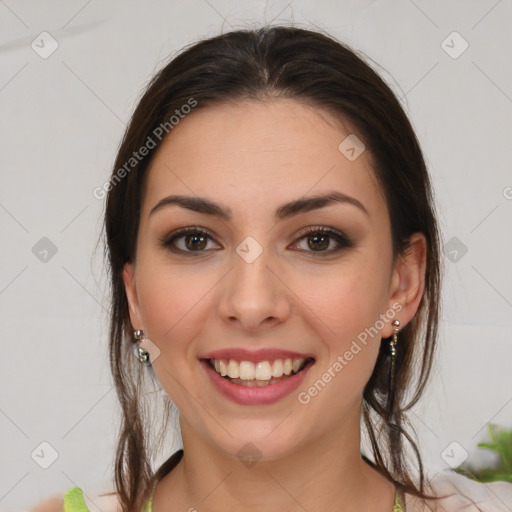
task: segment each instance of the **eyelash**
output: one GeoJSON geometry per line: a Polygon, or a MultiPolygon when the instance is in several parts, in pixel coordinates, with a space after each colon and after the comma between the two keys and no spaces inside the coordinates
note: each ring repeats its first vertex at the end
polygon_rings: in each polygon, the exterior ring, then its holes
{"type": "MultiPolygon", "coordinates": [[[[353,247],[354,245],[351,239],[341,232],[320,226],[315,226],[308,229],[300,235],[297,241],[310,237],[313,235],[327,236],[331,239],[335,240],[340,246],[332,250],[314,251],[305,251],[310,253],[315,257],[323,257],[337,253],[344,249],[353,247]]],[[[179,249],[172,245],[175,241],[190,234],[199,234],[211,239],[213,239],[213,235],[207,229],[196,227],[186,227],[178,230],[170,234],[159,239],[159,245],[175,253],[181,254],[185,254],[193,256],[195,252],[199,254],[206,251],[205,249],[197,251],[191,251],[179,249]]]]}

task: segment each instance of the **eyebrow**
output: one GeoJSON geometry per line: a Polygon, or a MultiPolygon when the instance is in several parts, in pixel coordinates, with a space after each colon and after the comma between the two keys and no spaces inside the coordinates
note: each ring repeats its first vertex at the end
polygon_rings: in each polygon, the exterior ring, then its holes
{"type": "MultiPolygon", "coordinates": [[[[284,204],[278,207],[274,214],[275,219],[284,219],[302,213],[322,208],[335,203],[348,204],[353,205],[369,216],[368,211],[360,201],[355,198],[338,191],[333,191],[327,194],[304,197],[284,204]]],[[[183,208],[200,213],[219,217],[229,221],[232,217],[232,211],[206,198],[177,195],[169,195],[158,202],[150,211],[149,216],[169,205],[177,205],[183,208]]]]}

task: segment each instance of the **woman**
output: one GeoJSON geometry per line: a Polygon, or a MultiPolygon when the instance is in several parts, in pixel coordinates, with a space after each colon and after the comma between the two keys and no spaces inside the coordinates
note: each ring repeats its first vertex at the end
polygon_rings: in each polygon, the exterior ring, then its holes
{"type": "MultiPolygon", "coordinates": [[[[408,119],[388,86],[354,51],[323,34],[295,28],[266,27],[259,30],[230,32],[189,46],[157,74],[137,106],[118,153],[111,179],[98,193],[107,193],[105,224],[113,297],[110,339],[111,366],[123,413],[115,468],[116,500],[121,511],[235,510],[328,510],[389,511],[459,510],[480,493],[478,510],[497,510],[512,497],[511,484],[479,484],[459,476],[469,486],[466,493],[427,481],[418,448],[408,431],[406,412],[421,397],[432,367],[437,341],[441,276],[438,228],[431,185],[420,147],[408,119]],[[168,413],[171,401],[178,409],[183,447],[155,472],[151,469],[153,414],[145,402],[148,376],[161,384],[168,413]],[[361,416],[372,450],[372,460],[361,453],[361,416]]],[[[64,510],[87,510],[79,487],[66,493],[64,510]]]]}

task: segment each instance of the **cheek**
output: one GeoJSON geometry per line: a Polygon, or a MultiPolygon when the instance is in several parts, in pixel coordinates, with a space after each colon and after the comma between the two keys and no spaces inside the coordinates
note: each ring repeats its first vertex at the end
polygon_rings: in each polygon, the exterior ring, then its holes
{"type": "Polygon", "coordinates": [[[354,259],[354,263],[313,278],[309,275],[301,278],[300,295],[304,302],[324,323],[326,328],[338,340],[347,341],[349,337],[355,336],[365,328],[374,325],[386,303],[387,277],[378,269],[379,265],[373,264],[373,268],[363,261],[359,262],[354,259]]]}
{"type": "Polygon", "coordinates": [[[197,370],[196,357],[190,340],[196,339],[206,321],[205,308],[208,293],[217,281],[210,275],[202,275],[185,270],[181,272],[164,265],[147,265],[138,289],[141,309],[148,336],[160,351],[158,358],[153,361],[153,371],[167,394],[180,411],[190,410],[190,394],[186,391],[195,378],[193,372],[197,370]]]}
{"type": "MultiPolygon", "coordinates": [[[[204,309],[203,304],[216,281],[212,273],[204,274],[193,272],[189,269],[178,270],[169,266],[157,265],[153,263],[141,268],[141,277],[138,289],[141,311],[149,335],[158,346],[162,352],[170,353],[182,349],[200,328],[204,321],[204,309]]],[[[183,353],[178,360],[183,361],[183,353]]]]}
{"type": "MultiPolygon", "coordinates": [[[[325,350],[325,357],[318,363],[316,378],[322,381],[314,389],[301,391],[315,394],[317,389],[324,389],[318,396],[317,406],[327,411],[325,415],[335,421],[342,416],[342,412],[358,401],[374,369],[381,343],[380,331],[383,326],[378,322],[385,306],[385,280],[379,272],[369,272],[367,267],[363,265],[360,270],[355,266],[350,266],[350,271],[334,273],[314,292],[304,293],[307,298],[305,302],[308,308],[315,313],[311,317],[316,333],[321,335],[325,350]]],[[[305,285],[303,291],[308,290],[305,285]]]]}
{"type": "Polygon", "coordinates": [[[330,392],[324,394],[319,404],[326,400],[335,400],[341,408],[359,397],[375,366],[381,343],[380,332],[383,326],[379,320],[386,306],[387,276],[384,263],[369,262],[361,257],[352,259],[347,265],[329,273],[329,278],[317,276],[313,281],[318,285],[311,288],[312,277],[302,278],[301,289],[305,304],[314,314],[314,330],[321,336],[326,353],[317,370],[322,381],[333,383],[328,385],[330,392]]]}

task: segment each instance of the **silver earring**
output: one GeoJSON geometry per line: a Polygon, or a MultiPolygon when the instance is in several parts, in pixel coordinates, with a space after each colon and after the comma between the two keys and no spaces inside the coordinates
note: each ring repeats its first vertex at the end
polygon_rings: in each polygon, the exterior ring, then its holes
{"type": "Polygon", "coordinates": [[[133,334],[134,338],[134,351],[135,355],[139,360],[143,364],[146,366],[150,366],[151,364],[149,352],[145,349],[139,346],[141,342],[145,340],[145,334],[143,330],[135,330],[133,334]]]}
{"type": "Polygon", "coordinates": [[[395,402],[395,375],[396,371],[395,367],[396,363],[398,335],[400,331],[400,323],[397,319],[391,324],[395,327],[393,332],[392,339],[389,343],[389,351],[391,359],[389,367],[388,380],[388,390],[387,415],[387,419],[390,420],[393,413],[395,402]]]}

